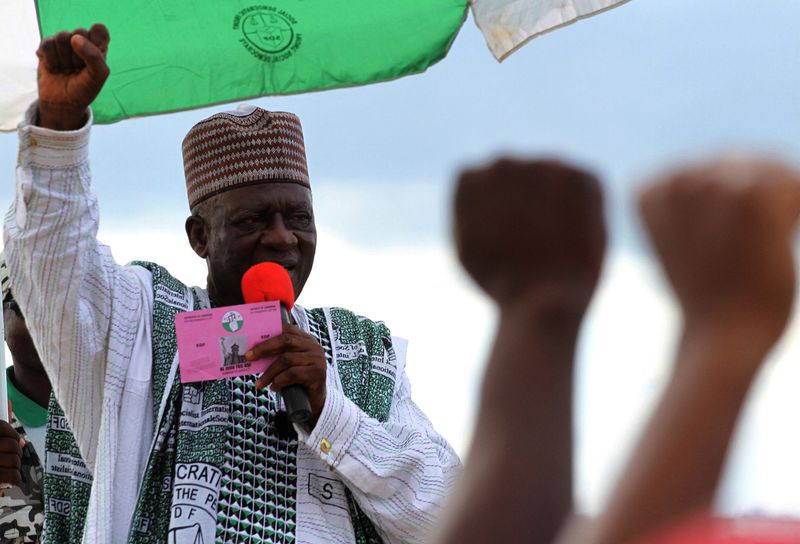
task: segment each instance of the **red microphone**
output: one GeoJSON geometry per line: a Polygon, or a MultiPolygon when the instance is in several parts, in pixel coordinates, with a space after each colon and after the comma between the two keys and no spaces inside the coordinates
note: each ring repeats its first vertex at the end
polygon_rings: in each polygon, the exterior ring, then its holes
{"type": "Polygon", "coordinates": [[[253,266],[243,275],[241,286],[245,303],[251,303],[267,301],[280,301],[289,311],[294,306],[294,291],[292,283],[287,271],[280,265],[270,262],[265,262],[253,266]]]}
{"type": "MultiPolygon", "coordinates": [[[[294,289],[287,271],[280,265],[270,262],[264,262],[251,267],[242,277],[242,293],[246,304],[267,301],[279,301],[281,308],[281,316],[283,324],[294,324],[289,312],[294,305],[294,289]]],[[[290,385],[282,389],[281,393],[285,403],[289,419],[296,423],[304,423],[310,419],[311,413],[311,408],[306,388],[301,385],[290,385]]]]}

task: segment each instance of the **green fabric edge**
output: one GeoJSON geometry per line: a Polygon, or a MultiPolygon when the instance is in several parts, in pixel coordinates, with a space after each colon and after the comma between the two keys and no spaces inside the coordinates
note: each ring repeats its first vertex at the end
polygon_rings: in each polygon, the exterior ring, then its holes
{"type": "Polygon", "coordinates": [[[8,399],[11,401],[13,415],[26,427],[35,428],[44,426],[47,422],[48,416],[48,410],[37,403],[18,390],[13,381],[13,366],[8,366],[6,371],[8,399]]]}

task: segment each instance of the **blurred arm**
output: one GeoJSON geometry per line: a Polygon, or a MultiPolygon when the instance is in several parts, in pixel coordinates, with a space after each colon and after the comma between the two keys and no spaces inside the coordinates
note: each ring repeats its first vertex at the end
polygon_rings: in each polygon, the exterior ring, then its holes
{"type": "Polygon", "coordinates": [[[461,262],[482,288],[497,302],[500,312],[499,328],[483,380],[480,409],[465,472],[436,542],[451,544],[498,542],[551,542],[572,507],[572,382],[575,347],[582,319],[599,277],[605,245],[602,193],[594,176],[556,161],[519,161],[501,160],[486,168],[462,174],[456,195],[454,232],[461,262]]]}
{"type": "Polygon", "coordinates": [[[633,454],[597,527],[593,542],[615,544],[639,537],[693,510],[710,507],[737,420],[750,387],[765,358],[783,332],[793,304],[795,285],[792,239],[800,208],[800,175],[782,165],[766,161],[738,159],[719,162],[677,172],[646,190],[640,200],[641,214],[663,268],[682,307],[684,321],[683,332],[671,379],[633,454]]]}

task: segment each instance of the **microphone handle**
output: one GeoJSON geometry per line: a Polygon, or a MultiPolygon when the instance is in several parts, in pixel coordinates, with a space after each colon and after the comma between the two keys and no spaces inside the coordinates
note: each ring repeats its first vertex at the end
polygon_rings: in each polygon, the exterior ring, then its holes
{"type": "MultiPolygon", "coordinates": [[[[311,408],[307,390],[304,386],[296,384],[284,387],[281,392],[290,422],[301,424],[307,422],[311,416],[311,408]]],[[[287,324],[293,324],[293,321],[285,306],[281,303],[281,315],[282,323],[287,324]]]]}

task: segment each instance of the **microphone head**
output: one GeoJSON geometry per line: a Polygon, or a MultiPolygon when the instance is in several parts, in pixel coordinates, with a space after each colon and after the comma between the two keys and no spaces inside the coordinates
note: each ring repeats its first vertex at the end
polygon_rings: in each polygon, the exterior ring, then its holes
{"type": "Polygon", "coordinates": [[[279,301],[285,306],[287,310],[291,310],[294,304],[294,291],[292,282],[286,270],[278,264],[270,262],[264,262],[251,267],[242,277],[242,293],[246,303],[269,301],[279,301]]]}

